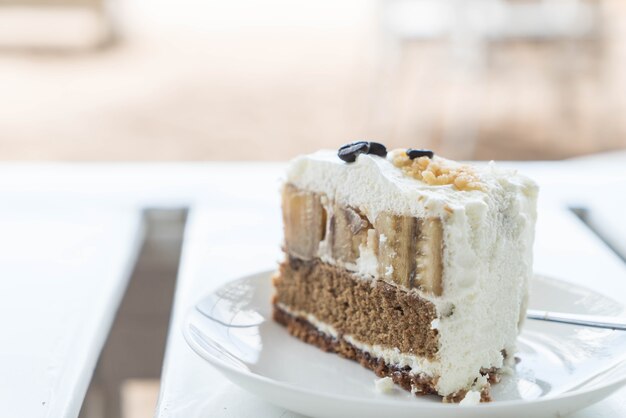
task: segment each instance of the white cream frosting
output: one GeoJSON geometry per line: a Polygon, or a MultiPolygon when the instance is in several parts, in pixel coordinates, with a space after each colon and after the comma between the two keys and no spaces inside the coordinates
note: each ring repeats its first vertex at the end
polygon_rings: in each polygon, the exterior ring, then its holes
{"type": "Polygon", "coordinates": [[[472,390],[468,391],[464,398],[461,400],[460,405],[470,406],[479,404],[481,399],[481,393],[478,391],[477,391],[472,390]]]}
{"type": "Polygon", "coordinates": [[[392,392],[395,387],[395,385],[392,378],[388,377],[384,377],[375,380],[375,388],[377,392],[384,393],[388,393],[392,392]]]}
{"type": "MultiPolygon", "coordinates": [[[[440,376],[436,387],[441,395],[447,395],[470,387],[480,375],[480,368],[503,367],[502,348],[510,355],[514,354],[519,320],[525,316],[528,282],[532,273],[532,247],[536,214],[537,185],[515,171],[499,169],[494,163],[474,168],[484,190],[460,191],[451,186],[430,186],[405,174],[388,159],[370,155],[360,155],[354,163],[345,163],[338,158],[335,151],[321,151],[297,158],[289,164],[286,181],[299,188],[325,194],[331,200],[356,208],[373,222],[381,212],[418,217],[438,217],[442,219],[444,243],[443,262],[443,292],[440,297],[412,290],[433,303],[437,309],[438,319],[433,325],[439,332],[438,362],[427,365],[419,364],[420,370],[428,370],[440,376]]],[[[341,265],[369,280],[377,275],[376,255],[369,244],[362,247],[357,263],[341,265]]],[[[319,256],[326,263],[337,264],[327,252],[327,243],[321,242],[319,256]]],[[[369,346],[372,351],[395,361],[409,361],[369,346]]]]}

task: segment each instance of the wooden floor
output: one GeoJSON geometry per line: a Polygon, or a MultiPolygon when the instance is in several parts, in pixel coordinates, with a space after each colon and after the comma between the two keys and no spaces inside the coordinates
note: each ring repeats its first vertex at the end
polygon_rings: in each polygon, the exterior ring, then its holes
{"type": "Polygon", "coordinates": [[[158,400],[159,386],[159,379],[138,379],[125,381],[122,388],[122,416],[125,418],[150,418],[154,416],[154,406],[158,400]]]}
{"type": "Polygon", "coordinates": [[[129,284],[102,352],[81,411],[80,418],[140,418],[153,416],[158,397],[159,383],[170,320],[186,217],[186,211],[182,209],[153,209],[144,211],[145,239],[129,284]]]}

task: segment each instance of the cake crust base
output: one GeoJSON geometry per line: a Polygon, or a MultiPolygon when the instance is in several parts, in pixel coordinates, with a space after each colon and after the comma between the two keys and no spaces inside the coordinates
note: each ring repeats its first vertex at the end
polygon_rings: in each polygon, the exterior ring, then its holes
{"type": "MultiPolygon", "coordinates": [[[[306,343],[316,346],[326,352],[335,353],[347,359],[352,360],[373,371],[380,377],[390,377],[394,383],[416,395],[438,395],[436,388],[436,378],[421,374],[412,374],[409,367],[400,368],[387,363],[382,359],[373,357],[368,353],[359,349],[345,340],[334,338],[320,331],[306,319],[292,315],[274,304],[273,309],[273,320],[286,327],[289,333],[306,343]]],[[[443,402],[458,403],[465,397],[467,391],[460,391],[442,398],[443,402]]],[[[491,400],[488,389],[484,389],[481,393],[481,402],[487,402],[491,400]]],[[[491,381],[493,377],[488,373],[491,381]]]]}

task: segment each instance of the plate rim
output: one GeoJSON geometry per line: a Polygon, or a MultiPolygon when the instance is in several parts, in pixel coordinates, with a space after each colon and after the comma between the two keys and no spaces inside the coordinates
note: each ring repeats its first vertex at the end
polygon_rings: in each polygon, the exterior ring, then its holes
{"type": "MultiPolygon", "coordinates": [[[[238,282],[247,281],[264,277],[270,278],[277,270],[270,269],[244,275],[223,283],[206,292],[187,312],[184,319],[182,332],[187,345],[201,358],[221,371],[225,369],[229,372],[251,379],[261,383],[270,385],[306,396],[313,396],[331,399],[338,402],[357,402],[363,405],[390,406],[423,410],[425,409],[440,410],[444,408],[458,408],[459,404],[435,403],[424,403],[420,402],[399,404],[395,399],[373,398],[363,398],[346,395],[339,395],[310,389],[306,389],[247,370],[237,368],[226,363],[215,357],[205,355],[196,342],[190,331],[191,319],[197,311],[197,303],[220,289],[238,282]]],[[[541,397],[529,400],[519,399],[490,402],[473,405],[463,405],[463,409],[487,408],[494,409],[507,408],[532,404],[539,404],[565,400],[578,397],[582,395],[596,393],[604,390],[609,392],[603,399],[626,384],[626,373],[620,377],[612,379],[605,383],[597,385],[590,389],[577,389],[570,391],[541,397]]],[[[546,280],[572,284],[566,281],[538,274],[533,276],[546,280]]],[[[623,367],[626,363],[626,358],[617,363],[614,367],[623,367]]],[[[575,285],[580,288],[586,289],[594,293],[596,292],[583,286],[575,285]]],[[[607,296],[603,296],[618,303],[623,304],[607,296]]]]}

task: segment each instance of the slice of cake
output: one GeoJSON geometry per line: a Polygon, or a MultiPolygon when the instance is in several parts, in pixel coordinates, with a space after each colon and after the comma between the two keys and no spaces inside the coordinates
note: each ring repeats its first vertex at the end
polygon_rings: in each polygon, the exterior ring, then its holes
{"type": "Polygon", "coordinates": [[[381,144],[361,141],[344,146],[338,151],[323,151],[297,158],[290,163],[282,193],[286,257],[275,276],[274,319],[287,327],[290,333],[304,341],[358,362],[415,394],[438,394],[447,402],[490,400],[489,389],[514,362],[515,342],[525,315],[528,285],[532,272],[532,249],[536,211],[537,185],[513,171],[500,169],[493,164],[476,167],[441,158],[426,150],[396,150],[388,153],[381,144]]]}

